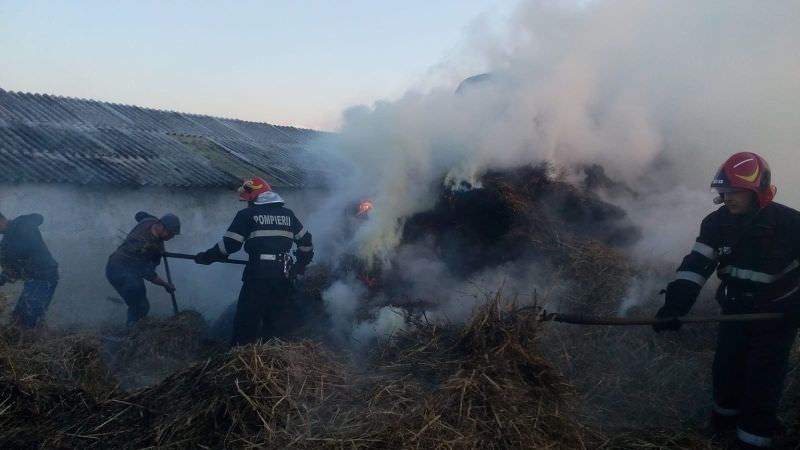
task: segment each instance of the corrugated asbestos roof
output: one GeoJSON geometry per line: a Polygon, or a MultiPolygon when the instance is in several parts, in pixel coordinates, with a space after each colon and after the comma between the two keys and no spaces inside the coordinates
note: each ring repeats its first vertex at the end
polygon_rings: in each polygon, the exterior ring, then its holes
{"type": "Polygon", "coordinates": [[[313,185],[319,177],[309,175],[304,168],[310,157],[305,148],[306,144],[321,133],[312,130],[151,109],[96,101],[0,90],[0,182],[20,182],[98,184],[133,186],[229,187],[239,184],[242,178],[252,175],[261,175],[276,187],[300,187],[313,185]]]}

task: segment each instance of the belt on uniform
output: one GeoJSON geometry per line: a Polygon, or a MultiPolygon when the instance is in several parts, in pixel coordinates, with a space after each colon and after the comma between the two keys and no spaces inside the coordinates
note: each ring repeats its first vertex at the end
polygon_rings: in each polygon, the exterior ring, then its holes
{"type": "Polygon", "coordinates": [[[281,254],[275,255],[276,254],[260,254],[257,259],[264,261],[282,261],[285,255],[281,254]]]}

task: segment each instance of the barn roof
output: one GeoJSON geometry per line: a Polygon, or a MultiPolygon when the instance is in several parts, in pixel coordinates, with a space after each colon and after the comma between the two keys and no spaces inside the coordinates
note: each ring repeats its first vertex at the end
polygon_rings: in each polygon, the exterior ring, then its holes
{"type": "Polygon", "coordinates": [[[17,183],[26,182],[137,186],[227,187],[239,184],[244,177],[260,175],[278,187],[302,187],[312,185],[319,177],[310,175],[302,161],[308,161],[307,144],[322,133],[311,130],[253,122],[145,108],[90,100],[0,90],[0,182],[17,183]]]}

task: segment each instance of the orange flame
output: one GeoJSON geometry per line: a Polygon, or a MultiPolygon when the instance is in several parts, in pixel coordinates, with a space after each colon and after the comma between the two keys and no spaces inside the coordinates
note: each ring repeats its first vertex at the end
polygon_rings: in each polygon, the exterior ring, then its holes
{"type": "Polygon", "coordinates": [[[373,202],[369,200],[365,200],[360,202],[358,206],[358,210],[356,214],[356,216],[360,216],[365,215],[372,209],[373,209],[373,202]]]}

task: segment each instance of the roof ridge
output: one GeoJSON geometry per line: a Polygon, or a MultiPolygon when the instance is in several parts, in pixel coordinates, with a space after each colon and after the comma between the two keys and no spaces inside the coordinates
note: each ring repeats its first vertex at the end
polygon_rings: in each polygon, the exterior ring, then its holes
{"type": "Polygon", "coordinates": [[[315,132],[319,131],[309,128],[302,128],[289,125],[280,125],[264,121],[255,121],[231,117],[217,116],[209,114],[188,112],[179,111],[168,109],[164,109],[153,107],[147,107],[134,104],[124,103],[120,103],[92,98],[76,97],[40,92],[5,90],[0,87],[0,92],[15,94],[25,96],[49,96],[55,99],[65,99],[91,103],[92,102],[103,104],[108,104],[141,109],[151,111],[155,111],[165,113],[172,113],[189,116],[206,117],[222,120],[227,120],[235,122],[258,124],[273,127],[284,127],[296,129],[302,131],[310,131],[315,132]]]}

